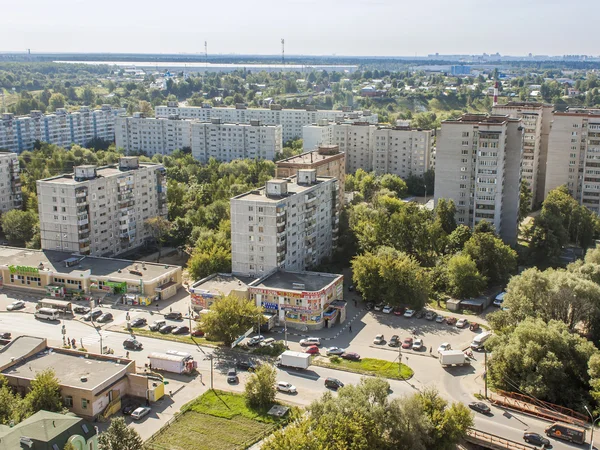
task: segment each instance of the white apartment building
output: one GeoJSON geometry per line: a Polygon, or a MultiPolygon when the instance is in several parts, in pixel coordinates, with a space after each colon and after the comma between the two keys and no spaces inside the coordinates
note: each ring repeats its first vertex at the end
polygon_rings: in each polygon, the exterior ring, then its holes
{"type": "Polygon", "coordinates": [[[74,167],[75,172],[37,181],[38,203],[42,249],[66,251],[95,256],[113,256],[123,253],[141,245],[151,236],[144,224],[146,219],[159,216],[166,217],[167,213],[166,186],[166,170],[161,164],[139,163],[138,157],[122,157],[118,164],[100,167],[90,165],[74,167]]]}
{"type": "Polygon", "coordinates": [[[441,198],[452,199],[457,207],[456,219],[458,223],[472,227],[482,220],[491,223],[504,241],[511,245],[516,244],[518,220],[520,174],[523,140],[522,120],[505,116],[489,116],[477,114],[467,114],[455,120],[442,121],[441,135],[438,139],[436,154],[435,193],[435,203],[441,198]]]}
{"type": "Polygon", "coordinates": [[[22,204],[20,169],[18,158],[16,153],[0,152],[0,213],[15,209],[21,208],[22,204]]]}
{"type": "Polygon", "coordinates": [[[96,138],[113,141],[115,137],[114,123],[117,116],[126,112],[124,108],[114,108],[109,105],[103,105],[100,109],[92,110],[88,107],[81,107],[77,112],[67,112],[64,108],[58,109],[53,114],[43,114],[39,111],[33,111],[27,116],[19,116],[15,118],[13,114],[7,113],[3,114],[0,120],[0,149],[19,153],[25,150],[32,150],[35,142],[39,140],[67,148],[73,144],[84,145],[96,138]]]}
{"type": "Polygon", "coordinates": [[[339,220],[337,200],[339,187],[338,179],[328,177],[317,177],[315,169],[299,169],[296,176],[284,179],[275,179],[268,181],[265,187],[231,198],[231,220],[232,272],[237,275],[252,276],[262,276],[278,268],[294,271],[302,271],[317,265],[325,258],[331,256],[333,248],[337,245],[339,220]]]}
{"type": "Polygon", "coordinates": [[[600,109],[569,108],[566,112],[555,111],[549,137],[544,196],[548,195],[551,190],[562,185],[566,185],[572,195],[580,204],[585,206],[597,214],[600,214],[600,109]]]}
{"type": "Polygon", "coordinates": [[[191,120],[180,120],[178,116],[171,116],[167,118],[147,118],[141,113],[137,112],[131,117],[120,116],[116,118],[115,127],[115,142],[117,148],[122,148],[128,153],[144,152],[150,156],[156,154],[169,155],[176,150],[190,149],[192,144],[191,135],[191,120]]]}
{"type": "Polygon", "coordinates": [[[214,108],[210,106],[196,107],[189,106],[185,107],[179,107],[177,102],[170,102],[165,106],[156,106],[155,111],[155,116],[164,118],[174,115],[188,119],[195,119],[203,122],[207,122],[214,118],[219,118],[226,123],[249,123],[253,120],[257,120],[266,125],[282,125],[282,137],[284,142],[303,136],[303,126],[315,123],[322,119],[333,121],[349,120],[356,122],[364,122],[372,124],[378,124],[378,116],[367,110],[359,112],[353,112],[347,108],[340,110],[319,110],[309,107],[303,110],[293,109],[284,109],[279,105],[273,105],[269,108],[248,108],[244,105],[236,105],[236,107],[222,107],[214,108]]]}
{"type": "Polygon", "coordinates": [[[506,104],[493,106],[492,113],[496,115],[508,115],[512,117],[522,119],[524,130],[522,173],[522,179],[528,183],[532,193],[532,205],[544,201],[544,193],[548,144],[548,137],[553,114],[553,105],[534,102],[510,102],[506,104]]]}

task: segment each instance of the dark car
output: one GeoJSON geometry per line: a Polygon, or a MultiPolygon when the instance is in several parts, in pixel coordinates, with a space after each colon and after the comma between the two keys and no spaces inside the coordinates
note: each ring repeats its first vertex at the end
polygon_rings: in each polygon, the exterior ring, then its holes
{"type": "Polygon", "coordinates": [[[371,310],[374,308],[374,303],[372,302],[367,302],[366,305],[366,309],[370,311],[371,310]]]}
{"type": "Polygon", "coordinates": [[[160,333],[163,334],[167,334],[172,332],[176,327],[175,325],[163,325],[159,330],[160,333]]]}
{"type": "Polygon", "coordinates": [[[393,335],[390,340],[388,344],[388,346],[393,347],[398,347],[400,344],[400,340],[398,335],[393,335]]]}
{"type": "Polygon", "coordinates": [[[354,352],[346,352],[341,355],[341,358],[354,361],[358,361],[361,359],[360,355],[354,352]]]}
{"type": "Polygon", "coordinates": [[[394,315],[398,316],[402,316],[405,313],[406,309],[405,307],[398,307],[394,308],[394,315]]]}
{"type": "Polygon", "coordinates": [[[185,326],[179,326],[174,329],[173,328],[172,334],[189,334],[189,327],[185,326]]]}
{"type": "Polygon", "coordinates": [[[531,432],[525,432],[523,436],[523,438],[527,443],[532,444],[536,446],[540,446],[544,448],[549,447],[550,447],[550,442],[548,439],[537,433],[531,432]]]}
{"type": "Polygon", "coordinates": [[[108,322],[114,319],[112,313],[104,313],[98,317],[97,322],[102,323],[108,322]]]}
{"type": "Polygon", "coordinates": [[[227,377],[227,382],[230,383],[237,383],[238,381],[238,379],[237,372],[235,368],[231,368],[228,370],[227,377]]]}
{"type": "Polygon", "coordinates": [[[354,292],[354,285],[350,285],[348,288],[348,291],[352,292],[353,290],[354,292]]]}
{"type": "Polygon", "coordinates": [[[11,333],[9,332],[4,332],[0,331],[0,339],[11,339],[11,333]]]}
{"type": "Polygon", "coordinates": [[[75,305],[73,308],[73,312],[79,314],[86,314],[90,312],[90,308],[86,306],[82,305],[75,305]]]}
{"type": "Polygon", "coordinates": [[[170,312],[164,316],[166,318],[164,319],[173,320],[182,320],[183,316],[182,317],[182,313],[178,312],[170,312]]]}
{"type": "Polygon", "coordinates": [[[446,319],[446,323],[451,326],[455,325],[457,323],[457,319],[454,317],[449,317],[446,319]]]}
{"type": "Polygon", "coordinates": [[[84,315],[83,318],[85,321],[89,321],[94,320],[103,315],[104,313],[100,310],[93,310],[84,315]]]}
{"type": "Polygon", "coordinates": [[[325,385],[326,387],[334,390],[338,390],[339,388],[344,387],[344,384],[339,380],[335,378],[329,377],[325,379],[325,385]]]}
{"type": "Polygon", "coordinates": [[[123,343],[124,348],[126,349],[137,350],[141,350],[143,347],[141,343],[135,339],[133,338],[127,338],[123,343]]]}
{"type": "Polygon", "coordinates": [[[421,319],[424,318],[425,314],[426,313],[422,310],[418,311],[415,315],[415,316],[417,319],[421,319]]]}
{"type": "Polygon", "coordinates": [[[126,405],[122,410],[123,415],[131,415],[132,412],[139,407],[139,404],[133,403],[126,405]]]}
{"type": "Polygon", "coordinates": [[[245,370],[250,372],[254,372],[257,368],[257,364],[256,364],[252,361],[237,361],[236,363],[236,367],[241,370],[245,370]]]}
{"type": "Polygon", "coordinates": [[[467,406],[472,409],[476,411],[486,415],[491,413],[491,408],[490,410],[489,406],[482,402],[472,402],[467,406]]]}
{"type": "Polygon", "coordinates": [[[147,320],[144,318],[138,317],[129,322],[129,325],[133,328],[139,328],[144,326],[147,324],[147,320]]]}

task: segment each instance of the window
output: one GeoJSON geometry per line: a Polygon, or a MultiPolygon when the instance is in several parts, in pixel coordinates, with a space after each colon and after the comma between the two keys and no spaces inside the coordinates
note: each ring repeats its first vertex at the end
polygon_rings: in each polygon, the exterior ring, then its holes
{"type": "Polygon", "coordinates": [[[72,407],[73,405],[73,397],[71,396],[66,396],[64,399],[65,406],[68,407],[72,407]]]}
{"type": "Polygon", "coordinates": [[[249,232],[253,232],[253,226],[249,226],[249,232]]]}
{"type": "Polygon", "coordinates": [[[249,206],[248,209],[249,212],[253,212],[253,206],[249,206]]]}
{"type": "Polygon", "coordinates": [[[88,404],[88,400],[84,398],[83,397],[81,401],[82,407],[82,409],[87,409],[88,404]]]}

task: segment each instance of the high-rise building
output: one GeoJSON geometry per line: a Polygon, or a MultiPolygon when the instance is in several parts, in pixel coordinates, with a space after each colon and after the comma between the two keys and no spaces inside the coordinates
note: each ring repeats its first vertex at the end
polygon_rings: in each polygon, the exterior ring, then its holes
{"type": "Polygon", "coordinates": [[[126,112],[124,108],[114,108],[109,105],[103,105],[100,109],[92,110],[88,107],[84,106],[75,112],[68,112],[63,108],[57,109],[53,114],[43,114],[39,111],[33,111],[27,116],[15,116],[9,113],[4,113],[0,119],[0,148],[17,153],[33,149],[35,141],[43,141],[63,147],[68,147],[74,144],[85,145],[93,139],[101,139],[113,142],[115,138],[114,122],[117,116],[126,112]]]}
{"type": "Polygon", "coordinates": [[[521,119],[497,115],[466,114],[455,120],[442,121],[441,135],[438,139],[436,154],[435,193],[435,204],[440,198],[453,199],[457,209],[456,218],[457,222],[472,227],[484,219],[493,225],[500,236],[505,242],[512,245],[516,244],[518,223],[520,171],[523,141],[523,129],[521,119]]]}
{"type": "Polygon", "coordinates": [[[159,216],[166,217],[167,213],[166,186],[166,170],[161,164],[139,163],[138,157],[122,157],[118,164],[98,167],[92,165],[76,166],[73,174],[65,174],[37,181],[38,203],[42,249],[67,251],[96,256],[114,256],[128,251],[143,244],[152,237],[144,222],[148,219],[159,216]]]}
{"type": "Polygon", "coordinates": [[[0,213],[15,209],[21,208],[22,204],[20,169],[18,158],[16,153],[0,152],[0,213]]]}
{"type": "Polygon", "coordinates": [[[512,117],[521,119],[524,130],[522,173],[522,180],[527,182],[532,193],[532,205],[542,202],[544,198],[548,144],[548,137],[553,115],[553,105],[534,102],[510,102],[506,104],[492,106],[492,113],[499,115],[508,115],[512,117]]]}
{"type": "Polygon", "coordinates": [[[278,105],[274,104],[269,108],[248,108],[244,105],[236,105],[236,107],[220,107],[214,108],[210,106],[202,107],[180,107],[177,102],[170,102],[165,106],[156,106],[155,111],[155,116],[164,118],[174,115],[187,119],[195,119],[205,123],[214,118],[220,118],[223,123],[248,123],[252,120],[257,120],[266,125],[282,125],[282,137],[284,142],[303,136],[302,127],[314,123],[322,119],[333,121],[347,120],[374,124],[378,123],[378,116],[367,110],[359,112],[354,112],[347,108],[340,110],[317,110],[309,105],[304,109],[285,109],[278,105]]]}
{"type": "Polygon", "coordinates": [[[267,182],[265,187],[231,198],[231,225],[232,271],[235,275],[254,276],[262,276],[278,268],[295,271],[302,271],[315,266],[331,255],[333,249],[337,243],[339,220],[337,200],[339,187],[337,178],[317,177],[315,169],[300,169],[294,177],[283,179],[274,179],[267,182]]]}
{"type": "Polygon", "coordinates": [[[549,136],[544,194],[546,197],[551,190],[562,185],[566,185],[572,195],[577,201],[597,214],[600,214],[600,109],[569,108],[566,112],[555,111],[549,136]]]}
{"type": "Polygon", "coordinates": [[[117,148],[123,148],[127,153],[136,152],[143,152],[149,155],[159,154],[168,155],[177,150],[191,149],[191,121],[185,120],[179,120],[178,116],[172,116],[158,119],[152,118],[147,118],[140,112],[134,113],[132,117],[121,116],[116,118],[115,127],[115,140],[117,148]]]}

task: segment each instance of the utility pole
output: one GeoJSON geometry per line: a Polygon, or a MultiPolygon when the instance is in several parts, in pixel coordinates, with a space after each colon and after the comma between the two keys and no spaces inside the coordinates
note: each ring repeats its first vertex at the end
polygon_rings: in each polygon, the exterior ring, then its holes
{"type": "Polygon", "coordinates": [[[401,348],[402,348],[401,344],[398,344],[398,348],[399,354],[398,358],[399,360],[399,377],[401,374],[401,368],[402,362],[401,364],[402,359],[402,355],[401,348]]]}
{"type": "Polygon", "coordinates": [[[213,355],[211,352],[210,356],[210,360],[211,374],[210,382],[211,386],[211,390],[215,390],[213,388],[213,377],[214,379],[213,372],[213,355]]]}
{"type": "Polygon", "coordinates": [[[282,49],[282,64],[284,64],[284,47],[285,41],[282,37],[281,41],[282,49]]]}
{"type": "Polygon", "coordinates": [[[587,406],[583,406],[589,415],[592,421],[592,428],[591,432],[590,445],[589,449],[592,450],[594,449],[593,442],[594,444],[594,431],[596,422],[600,419],[600,415],[595,419],[590,411],[587,406]]]}
{"type": "Polygon", "coordinates": [[[488,396],[488,380],[487,361],[487,352],[484,348],[484,372],[485,392],[485,397],[487,400],[488,396]]]}
{"type": "Polygon", "coordinates": [[[288,348],[287,330],[286,312],[284,309],[284,335],[285,347],[288,348]]]}

